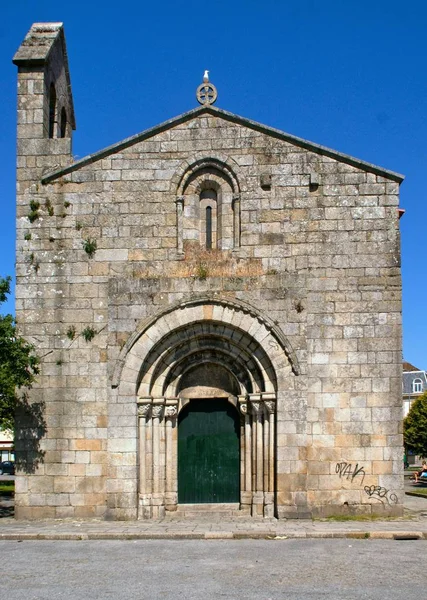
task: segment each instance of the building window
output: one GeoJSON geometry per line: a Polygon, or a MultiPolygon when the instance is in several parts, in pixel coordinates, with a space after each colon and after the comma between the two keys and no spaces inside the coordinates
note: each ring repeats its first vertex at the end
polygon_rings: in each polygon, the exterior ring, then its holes
{"type": "Polygon", "coordinates": [[[67,123],[67,117],[65,108],[63,107],[61,110],[60,129],[60,135],[61,139],[66,137],[67,123]]]}
{"type": "Polygon", "coordinates": [[[201,245],[208,250],[210,250],[217,247],[218,240],[217,235],[218,228],[217,223],[218,218],[217,213],[218,196],[216,191],[212,188],[201,191],[199,199],[200,205],[199,209],[200,219],[200,237],[201,245]]]}
{"type": "Polygon", "coordinates": [[[422,391],[423,386],[422,384],[422,380],[418,378],[419,379],[414,379],[412,386],[412,389],[413,393],[421,393],[422,391]]]}
{"type": "Polygon", "coordinates": [[[48,132],[49,138],[54,138],[55,132],[56,107],[56,91],[53,82],[50,87],[49,96],[49,127],[48,132]]]}
{"type": "Polygon", "coordinates": [[[212,249],[212,207],[207,205],[206,210],[206,249],[212,249]]]}

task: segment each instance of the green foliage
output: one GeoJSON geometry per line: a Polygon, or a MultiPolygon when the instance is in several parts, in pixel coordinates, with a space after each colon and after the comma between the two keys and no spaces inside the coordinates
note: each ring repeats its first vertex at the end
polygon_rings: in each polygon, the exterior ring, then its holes
{"type": "Polygon", "coordinates": [[[209,271],[207,265],[203,263],[199,263],[197,266],[195,277],[200,280],[204,280],[208,277],[209,273],[209,271]]]}
{"type": "Polygon", "coordinates": [[[38,201],[32,200],[30,202],[30,211],[28,215],[28,220],[32,223],[39,218],[39,212],[40,204],[38,201]]]}
{"type": "Polygon", "coordinates": [[[51,199],[47,199],[45,204],[46,206],[47,211],[50,217],[54,215],[54,209],[50,200],[51,199]]]}
{"type": "Polygon", "coordinates": [[[0,482],[0,495],[11,496],[13,496],[15,488],[15,483],[16,482],[12,481],[5,480],[0,482]]]}
{"type": "Polygon", "coordinates": [[[427,391],[412,403],[410,410],[407,416],[404,420],[404,439],[405,447],[416,454],[425,457],[427,456],[427,391]]]}
{"type": "Polygon", "coordinates": [[[96,330],[89,326],[86,327],[86,328],[82,330],[81,334],[84,339],[88,342],[92,340],[95,336],[97,332],[96,331],[96,330]]]}
{"type": "MultiPolygon", "coordinates": [[[[0,315],[0,428],[7,429],[12,429],[14,424],[14,414],[17,403],[24,399],[26,389],[30,388],[39,372],[39,360],[34,351],[34,347],[17,334],[15,322],[11,315],[0,315]]],[[[4,302],[10,291],[10,277],[0,278],[0,303],[4,302]]]]}
{"type": "Polygon", "coordinates": [[[76,327],[73,325],[67,329],[66,335],[71,341],[75,339],[76,333],[76,327]]]}
{"type": "Polygon", "coordinates": [[[37,274],[38,272],[40,267],[40,263],[39,262],[36,258],[34,254],[35,253],[31,253],[28,258],[29,262],[32,266],[34,269],[37,274]]]}
{"type": "Polygon", "coordinates": [[[32,237],[30,232],[26,232],[24,236],[25,241],[30,241],[32,237]]]}
{"type": "Polygon", "coordinates": [[[0,303],[6,302],[7,296],[10,292],[10,287],[11,277],[9,276],[5,278],[0,278],[0,303]]]}
{"type": "Polygon", "coordinates": [[[83,247],[85,251],[91,259],[93,257],[95,253],[97,248],[97,241],[90,238],[89,238],[83,241],[83,247]]]}

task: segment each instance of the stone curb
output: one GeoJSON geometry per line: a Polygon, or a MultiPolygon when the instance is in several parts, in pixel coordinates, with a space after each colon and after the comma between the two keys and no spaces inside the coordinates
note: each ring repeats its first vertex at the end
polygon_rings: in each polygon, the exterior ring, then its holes
{"type": "Polygon", "coordinates": [[[188,539],[195,540],[221,540],[266,539],[274,541],[297,539],[383,539],[406,540],[427,540],[427,531],[365,531],[351,532],[345,531],[291,532],[281,535],[268,532],[234,532],[230,531],[218,532],[210,531],[203,533],[168,532],[157,533],[143,532],[134,533],[112,532],[102,532],[80,533],[76,532],[32,533],[27,532],[19,533],[0,533],[0,540],[19,541],[36,541],[44,540],[55,541],[122,540],[184,540],[188,539]]]}
{"type": "Polygon", "coordinates": [[[427,499],[427,495],[420,492],[421,491],[414,490],[410,490],[412,491],[405,491],[405,494],[409,496],[420,498],[424,498],[427,499]]]}

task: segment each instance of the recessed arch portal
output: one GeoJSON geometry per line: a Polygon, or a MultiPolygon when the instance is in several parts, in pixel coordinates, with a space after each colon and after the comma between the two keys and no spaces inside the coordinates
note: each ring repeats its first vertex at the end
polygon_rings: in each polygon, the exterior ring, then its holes
{"type": "Polygon", "coordinates": [[[289,381],[299,369],[288,342],[279,329],[247,303],[204,297],[171,307],[144,322],[122,351],[115,376],[120,402],[134,402],[138,416],[139,478],[138,505],[140,518],[160,517],[168,510],[175,510],[178,502],[177,458],[178,418],[180,411],[190,403],[202,399],[215,409],[216,403],[229,401],[237,408],[240,421],[239,489],[241,510],[250,514],[269,516],[274,515],[275,481],[275,421],[277,390],[285,380],[289,381]]]}

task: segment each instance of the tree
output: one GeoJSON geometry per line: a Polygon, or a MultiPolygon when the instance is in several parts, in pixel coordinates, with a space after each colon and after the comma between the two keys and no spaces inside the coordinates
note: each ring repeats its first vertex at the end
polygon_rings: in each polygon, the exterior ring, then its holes
{"type": "Polygon", "coordinates": [[[416,454],[423,457],[427,456],[427,392],[425,392],[412,403],[410,410],[407,416],[404,420],[404,440],[406,448],[412,451],[416,454]]]}
{"type": "MultiPolygon", "coordinates": [[[[19,402],[26,402],[26,390],[31,387],[39,370],[38,366],[39,360],[34,351],[34,347],[17,334],[15,321],[12,315],[0,315],[0,429],[14,429],[14,416],[16,407],[19,402]]],[[[10,277],[4,278],[0,277],[0,304],[4,302],[10,291],[10,277]]]]}

